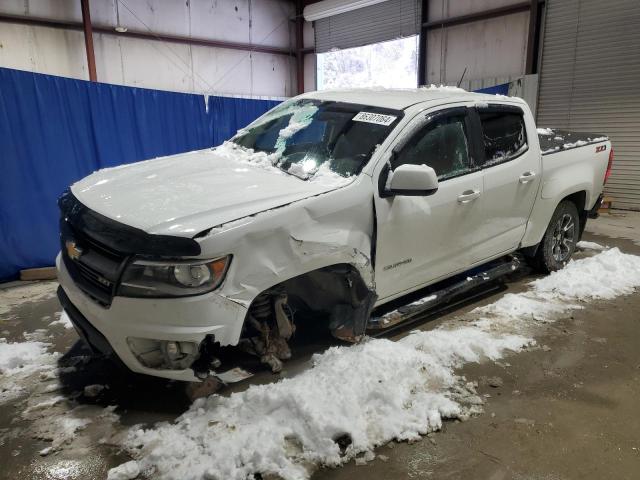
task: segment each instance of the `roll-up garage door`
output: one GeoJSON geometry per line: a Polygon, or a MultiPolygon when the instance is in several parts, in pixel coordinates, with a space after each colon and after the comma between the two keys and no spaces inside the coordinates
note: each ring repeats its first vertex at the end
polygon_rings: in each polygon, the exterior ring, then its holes
{"type": "Polygon", "coordinates": [[[604,192],[613,198],[616,208],[640,210],[640,0],[547,0],[547,4],[538,105],[538,125],[545,127],[559,127],[581,131],[607,134],[611,139],[615,152],[614,169],[604,192]]]}
{"type": "Polygon", "coordinates": [[[321,53],[336,49],[343,49],[372,44],[418,34],[420,29],[421,0],[387,0],[387,1],[348,12],[335,15],[315,21],[315,47],[317,52],[321,53]]]}

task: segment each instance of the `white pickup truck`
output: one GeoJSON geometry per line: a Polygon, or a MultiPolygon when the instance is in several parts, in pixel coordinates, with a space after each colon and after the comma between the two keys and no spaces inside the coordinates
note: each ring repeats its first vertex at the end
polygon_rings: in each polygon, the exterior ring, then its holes
{"type": "Polygon", "coordinates": [[[291,354],[287,340],[311,322],[323,322],[337,338],[356,341],[369,331],[398,323],[496,273],[513,269],[516,257],[528,259],[542,271],[558,270],[570,259],[590,212],[595,212],[614,157],[607,137],[537,129],[527,104],[522,99],[470,93],[454,88],[426,88],[414,90],[352,90],[308,93],[283,102],[219,147],[101,170],[72,185],[60,199],[62,251],[57,260],[60,300],[80,334],[97,351],[117,357],[133,372],[189,381],[206,378],[234,380],[220,350],[237,345],[258,356],[276,372],[291,354]],[[388,311],[403,297],[408,307],[388,311]]]}

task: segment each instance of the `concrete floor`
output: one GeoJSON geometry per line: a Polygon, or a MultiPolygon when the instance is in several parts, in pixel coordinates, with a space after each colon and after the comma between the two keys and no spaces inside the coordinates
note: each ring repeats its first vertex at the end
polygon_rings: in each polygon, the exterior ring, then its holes
{"type": "MultiPolygon", "coordinates": [[[[505,361],[466,365],[461,372],[469,379],[479,381],[479,393],[486,395],[485,413],[464,422],[446,422],[443,430],[415,443],[393,443],[377,449],[378,458],[362,467],[351,463],[338,469],[319,470],[313,479],[380,479],[399,478],[422,479],[639,479],[640,471],[640,296],[635,294],[612,301],[594,303],[547,327],[536,340],[545,347],[510,355],[505,361]],[[489,386],[486,378],[501,377],[501,387],[489,386]]],[[[30,298],[21,299],[0,290],[0,335],[11,341],[24,341],[23,332],[49,328],[45,334],[56,350],[65,353],[59,362],[62,367],[58,387],[49,387],[51,380],[35,380],[27,387],[30,395],[0,406],[0,479],[105,479],[107,470],[128,458],[116,448],[129,425],[173,419],[189,406],[180,384],[125,375],[90,357],[74,332],[61,326],[47,327],[61,307],[52,295],[55,285],[38,285],[25,290],[30,298]],[[38,452],[56,440],[49,426],[52,418],[71,412],[95,420],[64,443],[59,451],[41,457],[38,452]],[[64,397],[55,406],[25,414],[24,409],[53,394],[64,397]],[[92,384],[105,384],[110,387],[94,398],[83,393],[83,387],[92,384]],[[115,404],[119,420],[105,421],[108,415],[104,408],[115,404]]],[[[640,255],[640,214],[619,212],[590,222],[584,238],[640,255]]],[[[495,301],[502,294],[521,290],[532,277],[526,277],[508,284],[506,288],[420,326],[426,330],[477,306],[495,301]]],[[[306,367],[309,353],[325,348],[327,339],[320,339],[287,368],[288,376],[306,367]]],[[[253,383],[273,381],[274,377],[266,373],[253,378],[253,383]]]]}

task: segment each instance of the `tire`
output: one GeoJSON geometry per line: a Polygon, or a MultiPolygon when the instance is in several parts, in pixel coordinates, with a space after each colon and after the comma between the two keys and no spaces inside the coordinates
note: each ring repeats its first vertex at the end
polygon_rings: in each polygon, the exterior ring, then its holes
{"type": "Polygon", "coordinates": [[[580,221],[578,211],[576,206],[572,201],[564,200],[556,208],[542,240],[537,251],[533,262],[536,269],[542,272],[547,273],[562,269],[570,259],[576,248],[580,233],[580,221]]]}

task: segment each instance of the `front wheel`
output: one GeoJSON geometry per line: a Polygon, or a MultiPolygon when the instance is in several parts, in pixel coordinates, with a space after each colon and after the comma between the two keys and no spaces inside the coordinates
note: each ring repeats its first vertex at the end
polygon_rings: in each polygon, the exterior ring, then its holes
{"type": "Polygon", "coordinates": [[[578,239],[580,230],[580,222],[578,212],[576,205],[572,202],[565,200],[559,204],[554,213],[549,224],[536,255],[535,260],[536,267],[543,272],[550,272],[558,270],[564,267],[574,253],[578,239]]]}

